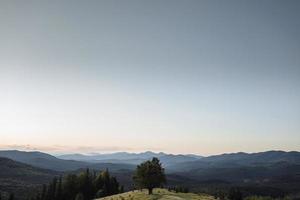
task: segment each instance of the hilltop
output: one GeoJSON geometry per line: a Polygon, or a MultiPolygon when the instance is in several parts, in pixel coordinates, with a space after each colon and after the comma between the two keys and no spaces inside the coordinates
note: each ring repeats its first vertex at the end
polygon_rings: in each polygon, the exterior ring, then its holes
{"type": "Polygon", "coordinates": [[[214,197],[204,194],[184,193],[179,193],[171,192],[165,189],[154,189],[153,195],[149,195],[147,194],[147,190],[139,191],[137,190],[124,193],[116,195],[106,197],[98,199],[96,200],[214,200],[214,197]]]}

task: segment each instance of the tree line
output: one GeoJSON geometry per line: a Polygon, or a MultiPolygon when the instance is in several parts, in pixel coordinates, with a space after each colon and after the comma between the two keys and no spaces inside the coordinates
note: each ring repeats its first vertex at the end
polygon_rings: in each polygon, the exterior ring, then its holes
{"type": "Polygon", "coordinates": [[[216,198],[214,199],[223,200],[287,200],[294,199],[293,197],[284,195],[279,193],[281,195],[275,194],[273,196],[269,194],[258,194],[252,191],[252,192],[242,191],[248,188],[236,187],[229,187],[231,188],[220,190],[218,191],[213,194],[212,195],[216,198]]]}
{"type": "Polygon", "coordinates": [[[103,171],[98,173],[94,171],[92,173],[88,168],[86,171],[79,174],[69,174],[64,177],[55,177],[49,185],[43,185],[42,189],[36,196],[28,198],[28,200],[91,200],[91,199],[103,197],[116,194],[123,192],[123,186],[120,185],[115,177],[111,176],[108,170],[103,171]]]}
{"type": "MultiPolygon", "coordinates": [[[[9,195],[7,199],[10,200],[14,200],[14,194],[13,193],[9,194],[9,195]]],[[[0,200],[4,200],[4,198],[2,198],[2,195],[0,191],[0,200]]]]}

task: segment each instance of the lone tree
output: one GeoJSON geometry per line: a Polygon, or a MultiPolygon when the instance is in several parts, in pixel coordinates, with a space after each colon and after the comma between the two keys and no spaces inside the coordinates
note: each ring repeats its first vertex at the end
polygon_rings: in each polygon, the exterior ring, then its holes
{"type": "Polygon", "coordinates": [[[135,183],[138,188],[147,188],[149,194],[152,194],[153,188],[162,186],[162,184],[166,182],[166,179],[164,169],[161,164],[159,160],[159,159],[154,157],[151,161],[146,161],[137,166],[133,179],[135,183]]]}

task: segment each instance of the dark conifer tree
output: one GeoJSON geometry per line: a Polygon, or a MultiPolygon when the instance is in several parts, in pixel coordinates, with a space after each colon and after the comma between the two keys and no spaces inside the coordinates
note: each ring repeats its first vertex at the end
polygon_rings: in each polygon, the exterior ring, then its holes
{"type": "Polygon", "coordinates": [[[110,194],[108,195],[111,195],[119,193],[119,183],[117,181],[115,177],[111,177],[109,182],[110,186],[110,194]]]}
{"type": "Polygon", "coordinates": [[[95,186],[97,191],[100,189],[103,189],[104,181],[102,178],[102,174],[100,173],[96,178],[95,182],[95,186]]]}
{"type": "Polygon", "coordinates": [[[55,177],[51,183],[49,185],[47,191],[46,198],[44,199],[49,200],[55,200],[56,187],[57,183],[57,178],[55,177]]]}
{"type": "Polygon", "coordinates": [[[101,173],[101,175],[103,182],[103,191],[105,196],[110,194],[111,193],[110,182],[110,176],[107,168],[106,170],[101,173]]]}
{"type": "Polygon", "coordinates": [[[41,196],[41,200],[46,200],[47,188],[47,187],[44,183],[43,186],[41,196]]]}
{"type": "Polygon", "coordinates": [[[60,175],[60,178],[59,178],[57,187],[56,192],[57,190],[56,195],[56,200],[63,200],[62,191],[62,178],[60,175]]]}
{"type": "Polygon", "coordinates": [[[86,171],[80,174],[78,178],[79,178],[79,190],[82,194],[83,195],[85,200],[87,200],[93,198],[94,194],[93,193],[93,184],[92,177],[89,171],[89,169],[86,170],[86,171]]]}
{"type": "Polygon", "coordinates": [[[14,194],[12,192],[9,196],[8,200],[14,200],[14,194]]]}
{"type": "Polygon", "coordinates": [[[78,182],[78,178],[77,175],[73,174],[68,174],[70,175],[67,175],[64,181],[63,186],[63,192],[64,200],[70,200],[74,199],[79,190],[78,182]]]}
{"type": "Polygon", "coordinates": [[[229,200],[242,200],[243,198],[242,199],[242,194],[239,188],[230,188],[228,195],[229,200]]]}

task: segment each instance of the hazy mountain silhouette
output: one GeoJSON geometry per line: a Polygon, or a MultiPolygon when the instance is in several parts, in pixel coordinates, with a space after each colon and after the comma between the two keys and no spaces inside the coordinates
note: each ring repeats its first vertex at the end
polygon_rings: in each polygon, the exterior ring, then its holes
{"type": "Polygon", "coordinates": [[[170,170],[181,171],[187,171],[204,168],[230,168],[245,167],[266,166],[270,166],[270,165],[279,163],[296,164],[294,165],[300,164],[300,152],[296,152],[294,151],[290,152],[278,151],[266,151],[268,152],[250,153],[243,153],[243,152],[227,154],[216,155],[214,156],[204,157],[195,161],[180,163],[168,167],[170,170]]]}
{"type": "Polygon", "coordinates": [[[93,169],[102,170],[108,168],[112,170],[129,169],[134,169],[135,165],[133,165],[125,163],[104,163],[106,162],[98,163],[93,163],[71,160],[65,160],[57,158],[54,156],[45,153],[39,152],[28,152],[12,150],[13,151],[0,151],[0,157],[4,157],[10,159],[37,167],[59,171],[72,171],[77,170],[81,168],[89,168],[93,169]]]}
{"type": "Polygon", "coordinates": [[[12,150],[13,151],[0,151],[0,157],[5,157],[13,160],[16,161],[28,164],[33,166],[42,168],[55,170],[59,171],[74,170],[81,168],[88,167],[88,163],[78,161],[66,160],[59,159],[54,156],[45,153],[39,152],[28,152],[12,150]]]}
{"type": "Polygon", "coordinates": [[[269,166],[273,164],[284,163],[291,165],[295,165],[300,164],[300,152],[269,151],[257,153],[236,153],[216,155],[214,156],[202,157],[194,155],[177,155],[161,153],[148,152],[138,153],[133,153],[121,152],[109,154],[98,154],[92,155],[74,154],[62,155],[57,157],[41,152],[28,152],[12,150],[13,151],[0,151],[0,157],[4,157],[34,166],[49,169],[60,171],[75,170],[88,167],[91,168],[101,168],[110,166],[115,169],[132,169],[137,164],[141,162],[155,157],[159,158],[168,171],[173,172],[184,172],[201,169],[212,168],[229,168],[246,167],[265,166],[269,166]]]}
{"type": "Polygon", "coordinates": [[[152,151],[148,151],[146,152],[138,153],[134,153],[120,152],[108,154],[95,154],[91,155],[75,154],[69,154],[58,156],[58,158],[69,160],[73,160],[89,162],[97,163],[101,162],[114,163],[125,163],[132,164],[136,165],[146,160],[148,160],[154,157],[155,157],[159,158],[162,163],[166,166],[178,163],[193,161],[195,161],[203,157],[196,155],[189,154],[191,155],[179,155],[167,154],[162,152],[158,153],[150,152],[152,151]]]}

